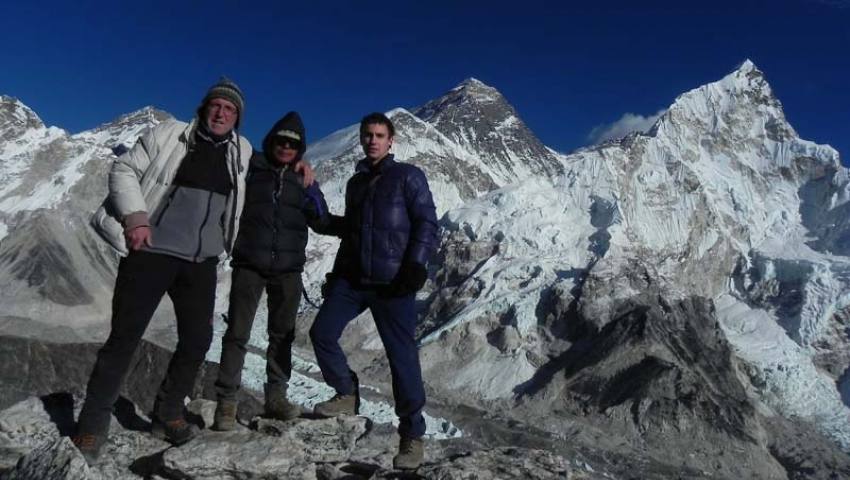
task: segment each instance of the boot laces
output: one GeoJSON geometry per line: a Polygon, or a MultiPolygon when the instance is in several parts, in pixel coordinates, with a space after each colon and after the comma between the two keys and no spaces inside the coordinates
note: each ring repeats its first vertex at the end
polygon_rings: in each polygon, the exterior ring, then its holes
{"type": "Polygon", "coordinates": [[[77,445],[79,449],[80,448],[85,449],[90,449],[95,448],[97,441],[97,437],[93,434],[82,434],[73,438],[73,443],[77,445]]]}
{"type": "Polygon", "coordinates": [[[336,393],[330,400],[330,402],[334,403],[338,403],[342,402],[347,401],[348,397],[351,397],[351,395],[347,395],[336,393]]]}
{"type": "Polygon", "coordinates": [[[402,438],[401,443],[399,448],[400,452],[404,454],[408,454],[413,452],[413,439],[406,438],[402,438]]]}
{"type": "Polygon", "coordinates": [[[236,413],[237,409],[237,405],[235,403],[225,402],[221,402],[218,407],[221,411],[223,413],[228,416],[232,416],[236,413]]]}
{"type": "Polygon", "coordinates": [[[188,427],[188,424],[184,418],[177,418],[179,419],[169,420],[164,422],[167,428],[173,430],[177,431],[178,430],[182,430],[188,427]]]}

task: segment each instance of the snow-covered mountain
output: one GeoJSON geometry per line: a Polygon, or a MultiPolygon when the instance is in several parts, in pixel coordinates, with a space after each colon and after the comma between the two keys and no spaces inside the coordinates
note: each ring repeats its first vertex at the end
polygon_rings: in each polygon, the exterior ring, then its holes
{"type": "MultiPolygon", "coordinates": [[[[417,165],[425,171],[432,190],[439,215],[467,201],[496,188],[498,184],[493,176],[487,172],[479,156],[449,139],[432,125],[416,117],[405,109],[398,108],[386,113],[397,129],[391,152],[401,160],[417,165]]],[[[322,180],[322,189],[328,198],[331,210],[342,212],[345,184],[354,172],[354,165],[364,156],[359,141],[359,124],[355,124],[332,134],[309,147],[305,158],[316,167],[317,177],[322,180]]]]}
{"type": "MultiPolygon", "coordinates": [[[[850,342],[846,334],[850,317],[850,229],[848,223],[850,175],[834,149],[798,138],[761,71],[747,60],[724,78],[679,95],[650,131],[562,155],[542,145],[498,91],[472,78],[420,108],[388,111],[398,130],[392,152],[426,171],[441,216],[442,238],[427,287],[419,296],[422,366],[431,397],[449,405],[469,405],[533,425],[555,436],[625,455],[645,455],[653,462],[729,478],[784,476],[808,462],[825,464],[823,472],[850,473],[850,373],[850,342]]],[[[105,315],[114,261],[88,231],[84,212],[92,212],[103,196],[111,145],[129,142],[157,117],[150,109],[74,137],[45,125],[22,103],[3,96],[0,113],[0,221],[5,227],[0,245],[0,298],[16,318],[35,319],[45,311],[64,309],[74,315],[105,315]],[[68,301],[101,303],[97,313],[73,308],[68,301]]],[[[355,124],[310,145],[308,152],[332,211],[342,211],[345,184],[362,155],[355,124]]],[[[365,315],[346,330],[345,343],[362,378],[379,389],[387,389],[388,367],[370,319],[365,315]]],[[[312,235],[304,283],[314,299],[336,251],[336,241],[312,235]]],[[[263,363],[253,361],[245,382],[261,380],[263,363]]],[[[218,311],[226,310],[227,276],[219,291],[218,311]]],[[[263,321],[258,321],[253,339],[263,348],[263,321]]],[[[301,313],[308,320],[314,311],[306,306],[301,313]]],[[[464,421],[444,413],[462,429],[464,421]]]]}
{"type": "Polygon", "coordinates": [[[169,117],[165,112],[158,111],[149,107],[127,115],[89,131],[74,135],[55,127],[46,127],[37,115],[18,100],[4,95],[0,100],[0,159],[0,214],[6,219],[18,212],[56,207],[70,201],[76,204],[83,203],[89,198],[80,199],[79,192],[72,192],[72,188],[85,186],[84,190],[96,189],[91,193],[101,195],[105,193],[105,185],[98,181],[104,179],[100,176],[110,165],[105,159],[112,155],[112,147],[123,144],[132,145],[140,134],[147,128],[169,117]]]}
{"type": "MultiPolygon", "coordinates": [[[[17,99],[4,96],[0,98],[0,199],[0,301],[3,307],[2,318],[22,318],[45,324],[79,328],[89,325],[103,331],[103,321],[108,318],[116,257],[97,237],[89,226],[89,217],[106,195],[106,174],[114,154],[112,148],[123,144],[131,146],[143,131],[171,116],[149,107],[127,115],[92,130],[73,135],[56,127],[46,127],[36,114],[17,99]]],[[[87,337],[78,337],[73,328],[68,328],[69,339],[87,337]]]]}
{"type": "MultiPolygon", "coordinates": [[[[564,157],[566,172],[549,180],[532,179],[497,190],[447,213],[443,220],[444,238],[436,291],[428,310],[423,355],[432,375],[452,387],[486,400],[521,398],[530,405],[564,408],[564,399],[553,395],[554,386],[530,396],[525,388],[549,361],[569,352],[584,332],[602,332],[619,316],[622,305],[652,290],[671,303],[693,297],[711,298],[717,310],[707,317],[716,319],[741,366],[744,382],[757,404],[783,416],[813,423],[846,450],[850,449],[850,414],[837,387],[848,367],[847,315],[849,299],[846,219],[849,177],[835,149],[800,139],[788,123],[763,74],[749,60],[725,78],[680,95],[647,135],[638,134],[564,157]],[[444,354],[448,350],[463,350],[462,362],[444,354]],[[479,339],[472,349],[467,338],[479,339]]],[[[551,385],[570,383],[569,374],[551,385]]]]}
{"type": "MultiPolygon", "coordinates": [[[[465,81],[442,96],[411,111],[400,108],[387,112],[397,130],[392,151],[398,158],[421,167],[428,177],[437,205],[438,215],[496,188],[528,178],[548,178],[563,172],[563,158],[540,142],[519,117],[516,111],[496,89],[472,78],[465,81]]],[[[358,135],[358,123],[334,133],[310,146],[306,158],[317,167],[318,178],[323,179],[330,200],[342,200],[345,183],[352,174],[355,162],[363,157],[358,135]]],[[[332,209],[342,204],[331,204],[332,209]]]]}
{"type": "Polygon", "coordinates": [[[516,111],[498,91],[474,78],[470,78],[440,97],[414,110],[413,113],[462,147],[476,155],[482,166],[500,186],[514,183],[531,176],[553,176],[564,171],[558,154],[542,144],[523,122],[516,111]]]}

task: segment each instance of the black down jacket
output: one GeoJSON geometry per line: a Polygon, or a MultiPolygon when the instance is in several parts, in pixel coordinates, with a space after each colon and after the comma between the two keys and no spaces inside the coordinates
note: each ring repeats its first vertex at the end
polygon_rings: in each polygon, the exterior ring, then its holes
{"type": "MultiPolygon", "coordinates": [[[[269,131],[263,143],[267,153],[255,153],[252,157],[246,181],[246,198],[238,235],[234,249],[231,265],[250,268],[267,275],[302,271],[306,260],[305,252],[308,236],[307,225],[318,233],[326,233],[330,222],[326,201],[316,181],[308,188],[303,187],[303,177],[288,166],[279,166],[271,156],[271,137],[282,128],[298,131],[304,139],[304,128],[296,113],[290,112],[269,131]]],[[[298,157],[302,155],[304,150],[303,145],[298,157]]]]}

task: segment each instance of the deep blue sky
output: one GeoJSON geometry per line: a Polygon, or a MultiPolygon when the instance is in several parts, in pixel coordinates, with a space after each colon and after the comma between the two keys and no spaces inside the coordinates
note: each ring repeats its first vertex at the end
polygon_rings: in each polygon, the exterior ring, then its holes
{"type": "Polygon", "coordinates": [[[625,112],[648,116],[668,106],[678,94],[724,76],[747,57],[763,70],[786,110],[787,117],[803,138],[838,147],[846,164],[850,154],[850,0],[697,2],[587,2],[491,1],[434,1],[268,2],[173,1],[169,2],[6,2],[0,45],[0,93],[19,97],[48,123],[77,133],[149,104],[188,120],[207,87],[224,73],[242,86],[248,101],[242,130],[255,144],[279,116],[292,109],[302,112],[311,142],[357,121],[366,112],[400,107],[412,108],[437,97],[466,78],[475,77],[500,90],[544,143],[563,152],[585,145],[593,128],[616,122],[625,112]]]}

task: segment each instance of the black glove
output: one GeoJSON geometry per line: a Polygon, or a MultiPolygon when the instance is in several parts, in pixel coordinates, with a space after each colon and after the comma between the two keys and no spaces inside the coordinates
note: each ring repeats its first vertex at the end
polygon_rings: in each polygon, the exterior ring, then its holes
{"type": "Polygon", "coordinates": [[[326,278],[320,288],[321,293],[323,298],[327,299],[329,295],[334,281],[337,276],[332,272],[326,273],[326,278]]]}
{"type": "Polygon", "coordinates": [[[411,262],[404,262],[401,266],[398,272],[389,287],[389,296],[400,297],[416,293],[423,287],[427,279],[427,271],[424,265],[411,262]]]}

